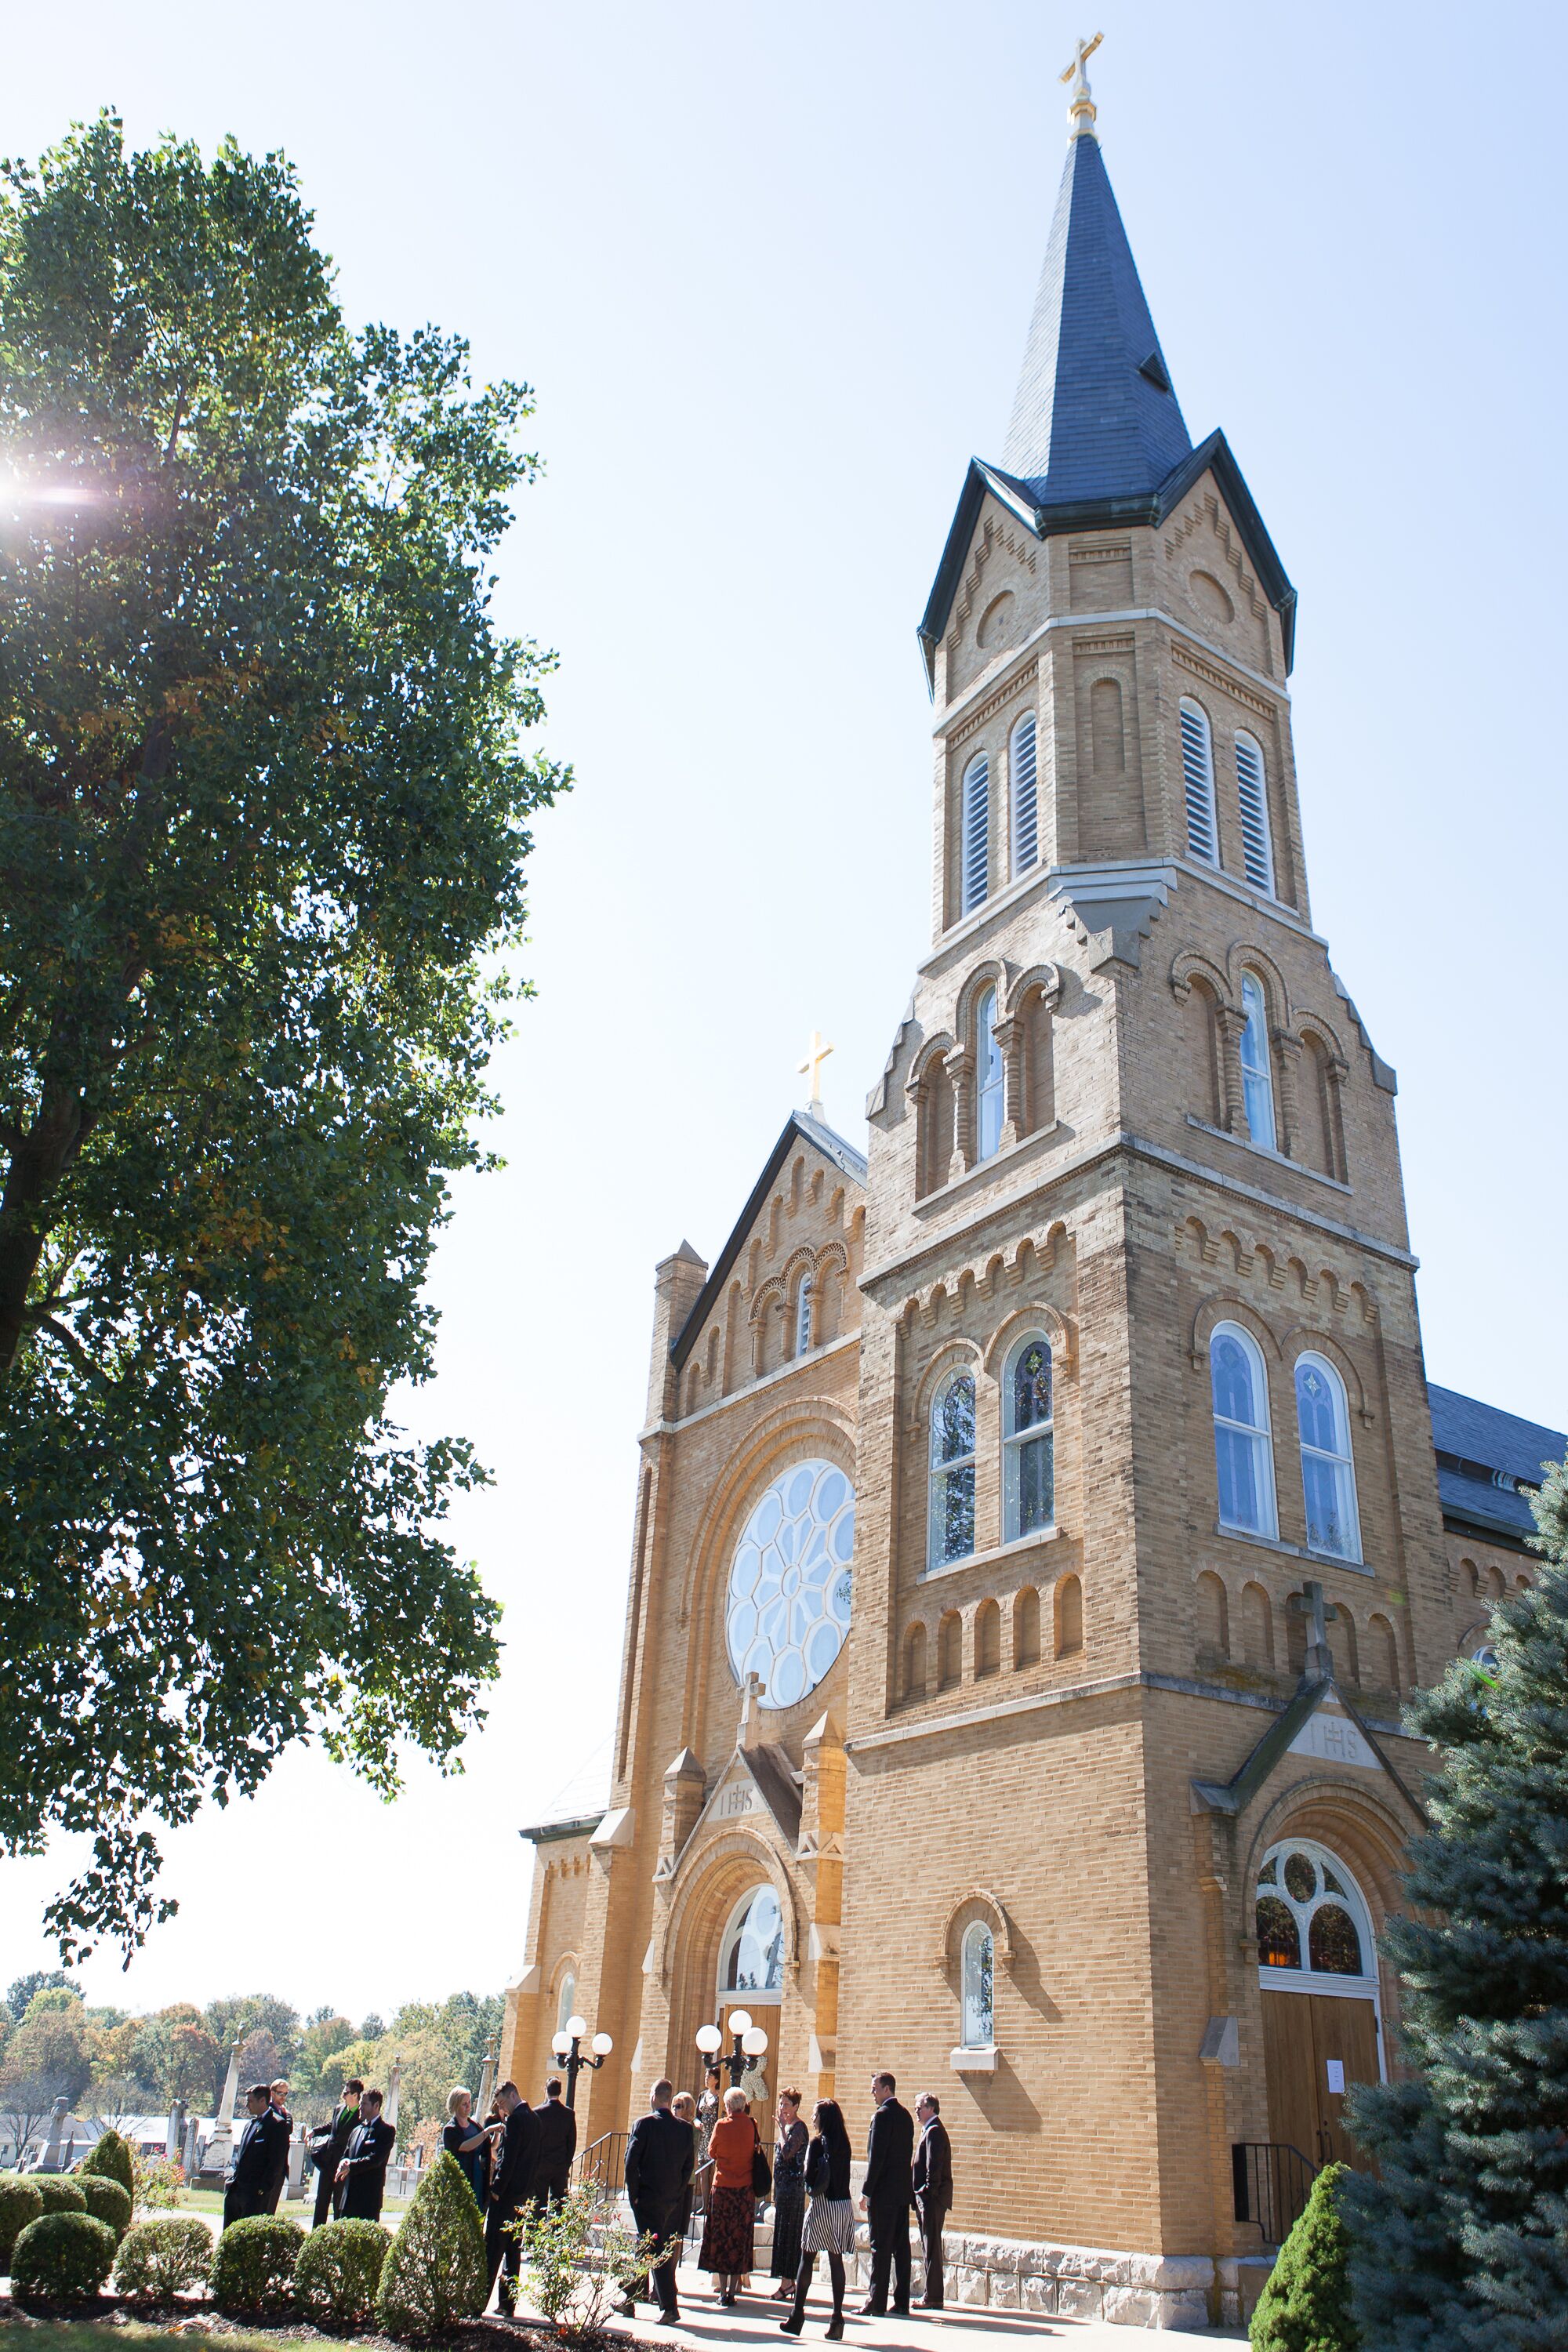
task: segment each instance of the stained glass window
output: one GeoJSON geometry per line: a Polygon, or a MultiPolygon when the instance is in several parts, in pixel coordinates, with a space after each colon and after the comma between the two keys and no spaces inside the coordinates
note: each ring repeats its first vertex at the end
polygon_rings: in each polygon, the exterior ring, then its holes
{"type": "Polygon", "coordinates": [[[948,1565],[971,1556],[974,1548],[975,1455],[975,1393],[973,1379],[966,1372],[954,1372],[944,1381],[933,1403],[931,1431],[931,1506],[930,1556],[932,1566],[948,1565]]]}
{"type": "Polygon", "coordinates": [[[1054,1515],[1054,1444],[1051,1349],[1042,1335],[1031,1334],[1019,1342],[1009,1359],[1004,1382],[1004,1448],[1005,1539],[1012,1540],[1051,1526],[1054,1515]]]}
{"type": "Polygon", "coordinates": [[[1310,1841],[1290,1840],[1270,1850],[1258,1879],[1255,1915],[1260,1970],[1292,1970],[1301,1974],[1367,1979],[1374,1969],[1370,1920],[1352,1878],[1342,1864],[1310,1841]]]}
{"type": "Polygon", "coordinates": [[[976,1921],[965,1930],[963,1945],[962,2031],[964,2049],[983,2049],[994,2043],[994,1950],[993,1934],[984,1923],[976,1921]]]}
{"type": "Polygon", "coordinates": [[[854,1491],[844,1473],[829,1462],[815,1460],[795,1465],[775,1478],[752,1513],[734,1552],[727,1591],[726,1634],[730,1661],[740,1683],[753,1671],[763,1680],[763,1706],[780,1709],[795,1704],[821,1682],[837,1659],[847,1632],[850,1612],[855,1510],[854,1491]]]}

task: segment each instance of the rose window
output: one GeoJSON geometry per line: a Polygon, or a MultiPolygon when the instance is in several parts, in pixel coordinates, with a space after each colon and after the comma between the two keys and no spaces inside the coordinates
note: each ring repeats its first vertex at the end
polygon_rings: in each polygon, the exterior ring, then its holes
{"type": "Polygon", "coordinates": [[[777,1709],[792,1706],[821,1683],[840,1653],[850,1622],[855,1493],[844,1472],[826,1461],[815,1460],[793,1465],[775,1479],[754,1507],[737,1546],[729,1578],[726,1621],[727,1651],[738,1681],[755,1672],[763,1683],[763,1706],[777,1709]]]}

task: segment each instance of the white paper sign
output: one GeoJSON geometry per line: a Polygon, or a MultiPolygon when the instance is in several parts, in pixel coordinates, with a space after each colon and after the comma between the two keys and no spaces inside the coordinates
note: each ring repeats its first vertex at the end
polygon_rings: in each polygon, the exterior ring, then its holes
{"type": "Polygon", "coordinates": [[[1331,2095],[1342,2095],[1345,2088],[1343,2062],[1330,2057],[1326,2062],[1328,2092],[1331,2095]]]}

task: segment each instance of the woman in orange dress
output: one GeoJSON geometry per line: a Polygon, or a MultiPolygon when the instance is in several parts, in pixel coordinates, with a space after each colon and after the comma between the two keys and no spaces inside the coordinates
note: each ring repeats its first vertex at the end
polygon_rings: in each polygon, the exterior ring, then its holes
{"type": "Polygon", "coordinates": [[[721,2305],[733,2306],[739,2281],[752,2265],[754,2213],[753,2159],[760,2140],[743,2092],[737,2084],[724,2094],[722,2117],[713,2128],[709,2150],[714,2165],[710,2202],[698,2266],[711,2273],[721,2305]]]}

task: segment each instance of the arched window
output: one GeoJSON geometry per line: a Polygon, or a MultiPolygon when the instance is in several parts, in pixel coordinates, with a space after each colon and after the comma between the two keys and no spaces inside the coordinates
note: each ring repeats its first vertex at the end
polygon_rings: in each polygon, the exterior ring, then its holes
{"type": "Polygon", "coordinates": [[[1032,1332],[1019,1341],[1009,1357],[1004,1378],[1004,1540],[1014,1540],[1051,1526],[1054,1513],[1054,1438],[1051,1349],[1043,1335],[1032,1332]]]}
{"type": "Polygon", "coordinates": [[[984,1922],[974,1921],[964,1931],[962,1948],[962,2041],[964,2049],[984,2049],[994,2045],[994,1948],[993,1934],[984,1922]]]}
{"type": "Polygon", "coordinates": [[[978,1677],[998,1673],[1001,1667],[1001,1620],[999,1605],[994,1599],[982,1602],[976,1613],[974,1640],[975,1653],[975,1673],[978,1677]]]}
{"type": "Polygon", "coordinates": [[[1345,1389],[1339,1372],[1323,1356],[1308,1353],[1297,1359],[1295,1386],[1309,1549],[1357,1563],[1363,1557],[1345,1389]]]}
{"type": "Polygon", "coordinates": [[[574,2014],[575,2007],[575,1970],[568,1969],[561,1981],[558,1996],[556,2031],[564,2030],[567,2019],[574,2014]]]}
{"type": "Polygon", "coordinates": [[[805,1354],[812,1347],[814,1339],[813,1321],[814,1284],[809,1268],[802,1276],[797,1292],[795,1351],[797,1356],[805,1354]]]}
{"type": "Polygon", "coordinates": [[[1261,1352],[1250,1334],[1236,1324],[1223,1323],[1215,1327],[1209,1345],[1220,1525],[1225,1528],[1273,1538],[1277,1532],[1267,1379],[1261,1352]]]}
{"type": "Polygon", "coordinates": [[[976,1157],[981,1162],[994,1155],[1000,1145],[1004,1114],[1004,1057],[995,1033],[997,1005],[994,989],[987,989],[981,996],[976,1010],[977,1115],[976,1119],[976,1157]]]}
{"type": "Polygon", "coordinates": [[[1275,1846],[1267,1855],[1257,1885],[1255,1916],[1260,1977],[1265,1985],[1279,1984],[1281,1976],[1368,1979],[1375,1976],[1374,1948],[1367,1907],[1351,1874],[1334,1855],[1310,1841],[1290,1840],[1275,1846]]]}
{"type": "Polygon", "coordinates": [[[1208,719],[1200,705],[1184,698],[1180,702],[1180,727],[1187,829],[1188,854],[1192,858],[1215,866],[1218,861],[1212,740],[1208,719]]]}
{"type": "Polygon", "coordinates": [[[1245,873],[1249,884],[1271,896],[1275,895],[1274,868],[1268,817],[1266,772],[1261,747],[1248,732],[1237,732],[1235,746],[1245,873]]]}
{"type": "Polygon", "coordinates": [[[988,893],[989,842],[989,774],[987,755],[979,752],[971,761],[963,775],[962,793],[961,911],[966,914],[984,902],[988,893]]]}
{"type": "Polygon", "coordinates": [[[1271,1150],[1277,1148],[1267,1003],[1262,984],[1252,971],[1242,975],[1241,1000],[1244,1022],[1239,1048],[1244,1101],[1249,1136],[1254,1143],[1271,1150]]]}
{"type": "Polygon", "coordinates": [[[932,1404],[931,1429],[930,1506],[930,1562],[936,1568],[969,1558],[974,1548],[975,1464],[975,1392],[973,1378],[965,1371],[954,1371],[942,1383],[932,1404]]]}
{"type": "Polygon", "coordinates": [[[752,1888],[732,1911],[721,1945],[719,1980],[720,1994],[782,1995],[784,1969],[784,1926],[778,1896],[771,1884],[763,1883],[752,1888]]]}
{"type": "Polygon", "coordinates": [[[1010,750],[1012,829],[1012,870],[1016,877],[1034,866],[1038,856],[1037,805],[1037,725],[1033,711],[1023,714],[1013,730],[1010,750]]]}

